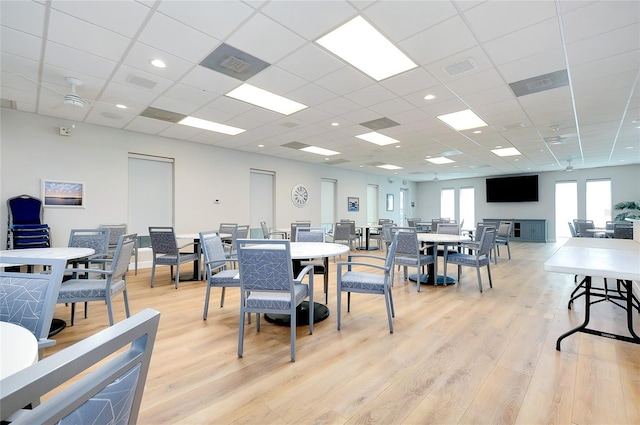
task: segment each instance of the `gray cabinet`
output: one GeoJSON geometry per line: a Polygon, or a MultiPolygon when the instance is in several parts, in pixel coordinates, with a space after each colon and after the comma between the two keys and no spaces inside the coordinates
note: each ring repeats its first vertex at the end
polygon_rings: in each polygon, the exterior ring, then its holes
{"type": "Polygon", "coordinates": [[[543,219],[483,219],[483,222],[499,223],[501,221],[513,221],[513,228],[511,237],[513,241],[530,242],[539,242],[543,243],[547,242],[547,222],[543,219]]]}

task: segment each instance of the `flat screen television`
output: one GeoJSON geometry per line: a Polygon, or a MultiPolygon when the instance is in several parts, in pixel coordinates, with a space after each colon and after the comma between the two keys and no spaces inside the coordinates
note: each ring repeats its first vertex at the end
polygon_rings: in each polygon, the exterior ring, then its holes
{"type": "Polygon", "coordinates": [[[525,175],[523,176],[486,178],[486,202],[538,202],[538,175],[525,175]]]}

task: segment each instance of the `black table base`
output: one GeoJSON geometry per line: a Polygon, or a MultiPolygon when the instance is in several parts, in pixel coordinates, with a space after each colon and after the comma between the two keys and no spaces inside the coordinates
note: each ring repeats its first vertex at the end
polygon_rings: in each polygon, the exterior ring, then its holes
{"type": "MultiPolygon", "coordinates": [[[[435,285],[443,285],[443,286],[455,284],[457,282],[454,278],[447,276],[445,285],[444,275],[438,275],[436,280],[435,285]]],[[[420,274],[420,283],[428,285],[434,285],[433,281],[429,280],[429,274],[420,274]]],[[[411,281],[417,282],[418,274],[413,274],[408,277],[411,281]]]]}
{"type": "Polygon", "coordinates": [[[66,327],[66,323],[65,321],[61,319],[53,318],[48,336],[49,338],[56,335],[66,327]]]}
{"type": "MultiPolygon", "coordinates": [[[[303,301],[300,306],[299,305],[296,312],[297,318],[297,326],[309,326],[309,301],[303,301]]],[[[290,326],[290,315],[278,314],[271,314],[267,313],[263,315],[267,321],[274,324],[282,326],[290,326]]],[[[329,317],[329,310],[325,305],[314,302],[314,323],[321,322],[329,317]]]]}

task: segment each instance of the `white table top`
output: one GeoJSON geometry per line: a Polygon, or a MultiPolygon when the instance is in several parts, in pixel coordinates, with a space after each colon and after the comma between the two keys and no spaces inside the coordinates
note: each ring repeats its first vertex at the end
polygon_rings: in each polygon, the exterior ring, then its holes
{"type": "Polygon", "coordinates": [[[333,257],[347,253],[351,250],[348,245],[334,243],[312,242],[291,242],[290,245],[291,255],[292,259],[300,259],[326,257],[333,257]]]}
{"type": "Polygon", "coordinates": [[[3,379],[10,375],[23,369],[38,361],[38,343],[36,338],[29,330],[18,325],[6,322],[0,322],[0,379],[3,379]]]}
{"type": "Polygon", "coordinates": [[[544,270],[554,272],[605,278],[612,277],[628,280],[640,280],[640,244],[631,240],[587,238],[573,238],[557,250],[544,264],[544,270]]]}
{"type": "Polygon", "coordinates": [[[6,250],[0,251],[0,258],[36,258],[59,259],[71,260],[72,259],[87,257],[95,253],[95,250],[91,248],[71,247],[51,247],[49,248],[34,248],[24,249],[6,250]]]}
{"type": "MultiPolygon", "coordinates": [[[[199,233],[185,233],[183,234],[177,234],[176,237],[178,239],[190,239],[195,240],[200,238],[200,237],[199,233]]],[[[227,238],[231,238],[233,234],[227,233],[219,233],[220,238],[222,239],[227,238]]]]}
{"type": "Polygon", "coordinates": [[[421,242],[427,242],[444,244],[449,243],[457,243],[462,242],[471,241],[471,238],[467,235],[440,234],[436,233],[417,233],[418,241],[421,242]]]}

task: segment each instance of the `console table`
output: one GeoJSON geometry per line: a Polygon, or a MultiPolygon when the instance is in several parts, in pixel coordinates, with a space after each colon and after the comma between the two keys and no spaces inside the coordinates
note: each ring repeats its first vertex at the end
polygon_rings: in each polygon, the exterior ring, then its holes
{"type": "Polygon", "coordinates": [[[536,242],[547,243],[547,219],[488,219],[484,218],[482,222],[489,223],[494,223],[497,225],[501,221],[509,221],[513,222],[513,230],[511,236],[512,241],[526,242],[536,242]]]}

